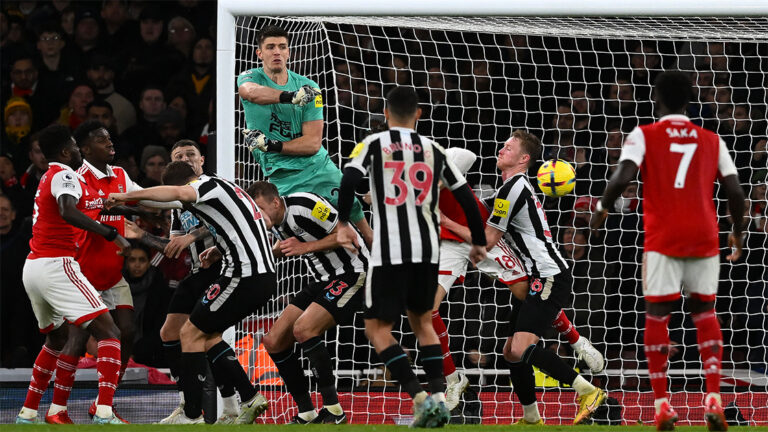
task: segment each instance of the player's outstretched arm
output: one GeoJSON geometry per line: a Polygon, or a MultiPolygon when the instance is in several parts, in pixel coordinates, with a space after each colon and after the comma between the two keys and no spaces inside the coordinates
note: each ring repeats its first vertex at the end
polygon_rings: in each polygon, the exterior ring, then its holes
{"type": "Polygon", "coordinates": [[[265,105],[281,103],[303,106],[314,101],[317,96],[321,94],[321,89],[305,85],[296,91],[281,91],[270,87],[264,86],[251,82],[246,82],[238,87],[239,96],[245,100],[261,105],[265,105]]]}
{"type": "Polygon", "coordinates": [[[193,243],[199,240],[210,236],[211,234],[207,227],[202,226],[184,235],[174,236],[170,239],[162,251],[165,256],[172,258],[178,258],[183,251],[193,243]]]}
{"type": "Polygon", "coordinates": [[[607,216],[608,209],[613,208],[614,204],[616,200],[626,188],[629,183],[637,176],[638,167],[633,160],[626,159],[621,161],[618,167],[609,180],[605,190],[604,195],[598,202],[598,207],[591,219],[590,226],[594,233],[599,229],[607,216]]]}
{"type": "Polygon", "coordinates": [[[78,199],[71,195],[63,194],[57,200],[60,215],[68,223],[78,228],[93,232],[104,237],[106,239],[115,243],[120,249],[119,253],[123,254],[130,245],[124,237],[120,236],[117,229],[111,226],[99,223],[87,216],[76,208],[78,199]]]}
{"type": "Polygon", "coordinates": [[[125,222],[125,232],[126,238],[137,241],[138,242],[162,253],[170,241],[169,239],[157,236],[149,233],[142,229],[134,222],[127,220],[125,222]]]}
{"type": "Polygon", "coordinates": [[[104,206],[108,209],[129,201],[150,200],[161,202],[181,201],[182,202],[195,202],[197,199],[197,194],[194,188],[185,184],[184,186],[158,186],[146,189],[133,191],[126,193],[114,193],[110,194],[104,206]]]}
{"type": "Polygon", "coordinates": [[[728,204],[733,226],[728,239],[728,246],[732,248],[732,253],[725,258],[730,261],[735,261],[740,258],[742,251],[742,240],[743,218],[745,210],[745,195],[740,183],[737,175],[729,175],[720,180],[723,186],[728,200],[728,204]]]}

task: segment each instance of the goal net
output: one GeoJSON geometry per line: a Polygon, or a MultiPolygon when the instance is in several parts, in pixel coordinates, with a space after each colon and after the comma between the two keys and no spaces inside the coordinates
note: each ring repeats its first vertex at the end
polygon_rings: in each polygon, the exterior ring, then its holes
{"type": "MultiPolygon", "coordinates": [[[[734,403],[748,422],[768,422],[765,369],[768,317],[766,254],[766,184],[768,173],[765,120],[768,61],[768,18],[587,18],[471,17],[237,17],[236,26],[235,73],[260,66],[256,53],[258,30],[268,24],[279,24],[291,33],[291,70],[317,81],[324,92],[326,121],[324,146],[341,167],[357,141],[383,125],[383,96],[395,84],[413,85],[421,95],[423,113],[417,131],[448,147],[464,147],[479,155],[467,178],[479,196],[488,197],[501,183],[495,164],[497,150],[516,128],[526,129],[541,137],[545,150],[539,161],[556,158],[572,161],[578,173],[575,193],[559,199],[541,197],[555,239],[572,268],[574,279],[572,305],[565,311],[581,334],[590,339],[607,360],[607,371],[590,377],[565,341],[553,331],[544,342],[610,393],[624,409],[619,416],[628,423],[653,421],[653,401],[642,345],[644,319],[641,280],[642,242],[642,183],[629,186],[613,210],[601,241],[590,241],[586,226],[595,197],[600,196],[617,163],[623,138],[637,125],[655,120],[650,87],[660,71],[678,69],[691,74],[695,89],[689,115],[693,121],[719,133],[727,141],[749,200],[744,258],[733,264],[722,261],[717,306],[724,333],[723,378],[724,404],[734,403]]],[[[504,424],[520,417],[522,409],[511,392],[507,367],[501,355],[511,301],[508,288],[472,270],[461,285],[454,286],[440,310],[448,326],[454,361],[472,384],[453,420],[504,424]]],[[[329,331],[325,339],[335,360],[342,404],[356,423],[409,422],[410,401],[390,379],[364,336],[361,316],[352,325],[329,331]]],[[[669,370],[672,401],[685,425],[702,423],[703,374],[696,346],[695,328],[687,315],[676,311],[669,324],[673,347],[669,370]]],[[[294,259],[279,262],[280,291],[273,304],[238,328],[237,338],[242,361],[253,378],[265,384],[279,384],[258,342],[268,327],[309,276],[302,263],[294,259]]],[[[549,423],[570,423],[576,410],[573,391],[536,372],[542,417],[549,423]]],[[[243,186],[261,178],[261,172],[239,136],[244,124],[242,105],[235,103],[235,176],[243,186]]],[[[297,413],[290,396],[278,385],[268,392],[273,401],[265,421],[283,423],[297,413]]],[[[730,226],[723,193],[716,191],[723,249],[730,226]]],[[[413,358],[416,343],[405,323],[397,323],[395,336],[413,358]]]]}

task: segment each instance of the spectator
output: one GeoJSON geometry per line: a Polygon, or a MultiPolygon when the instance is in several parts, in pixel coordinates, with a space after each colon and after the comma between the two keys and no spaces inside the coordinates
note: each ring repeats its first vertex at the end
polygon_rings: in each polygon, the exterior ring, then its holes
{"type": "Polygon", "coordinates": [[[34,114],[32,130],[37,130],[47,125],[55,120],[58,107],[55,101],[52,104],[50,98],[51,93],[46,91],[43,85],[38,82],[39,74],[38,69],[32,58],[28,54],[18,58],[13,62],[10,74],[11,81],[10,88],[3,91],[3,107],[7,102],[8,98],[15,96],[25,98],[29,103],[34,114]]]}
{"type": "Polygon", "coordinates": [[[126,0],[103,0],[100,15],[104,24],[104,30],[103,39],[107,48],[112,52],[124,49],[128,45],[135,42],[138,31],[138,27],[135,21],[129,20],[129,18],[126,0]]]}
{"type": "Polygon", "coordinates": [[[24,138],[29,134],[32,129],[33,114],[31,107],[23,97],[11,97],[8,101],[4,108],[4,114],[3,151],[11,153],[16,159],[20,157],[23,146],[24,138]]]}
{"type": "Polygon", "coordinates": [[[12,157],[7,154],[0,154],[0,189],[1,193],[11,199],[15,205],[24,202],[25,194],[17,176],[12,157]]]}
{"type": "Polygon", "coordinates": [[[83,83],[76,83],[73,87],[68,99],[68,103],[61,110],[58,122],[62,125],[69,126],[71,130],[75,130],[86,118],[87,114],[86,108],[94,99],[94,92],[90,85],[83,83]]]}
{"type": "Polygon", "coordinates": [[[95,10],[87,8],[77,10],[75,17],[74,24],[74,47],[77,59],[80,64],[84,64],[89,54],[100,46],[101,26],[99,20],[99,16],[95,10]]]}
{"type": "Polygon", "coordinates": [[[163,91],[159,88],[155,86],[148,86],[141,91],[138,107],[139,107],[139,114],[135,125],[127,129],[120,137],[120,146],[121,152],[131,153],[138,158],[141,154],[143,148],[147,145],[163,145],[162,139],[158,132],[156,122],[159,115],[166,107],[163,91]]]}
{"type": "Polygon", "coordinates": [[[116,137],[118,136],[116,129],[117,125],[117,121],[114,116],[112,105],[106,101],[97,99],[92,102],[86,107],[87,119],[90,120],[96,120],[103,124],[109,133],[113,143],[118,141],[116,137]]]}
{"type": "Polygon", "coordinates": [[[22,176],[19,180],[22,187],[26,192],[28,202],[32,204],[42,175],[49,169],[48,163],[40,148],[37,133],[30,136],[29,141],[29,147],[28,156],[30,163],[22,176]]]}
{"type": "Polygon", "coordinates": [[[53,104],[59,105],[63,103],[65,99],[60,89],[72,84],[81,72],[80,66],[70,53],[65,50],[66,42],[64,31],[57,25],[46,25],[40,32],[37,41],[37,49],[39,53],[39,80],[46,85],[46,89],[53,89],[56,99],[53,104]]]}
{"type": "Polygon", "coordinates": [[[60,26],[64,32],[67,43],[73,42],[74,38],[75,18],[75,9],[71,6],[67,6],[61,11],[60,18],[60,26]]]}
{"type": "Polygon", "coordinates": [[[198,136],[202,126],[208,122],[208,105],[212,98],[215,86],[214,69],[214,46],[212,40],[206,36],[194,42],[190,58],[183,70],[169,81],[168,93],[182,95],[188,103],[187,107],[188,111],[186,124],[191,136],[198,136]]]}
{"type": "Polygon", "coordinates": [[[167,108],[159,114],[156,123],[159,134],[166,149],[170,150],[177,141],[185,137],[185,126],[183,117],[175,109],[167,108]]]}
{"type": "Polygon", "coordinates": [[[140,167],[143,174],[143,179],[139,181],[139,184],[144,187],[149,187],[162,184],[162,173],[166,166],[170,161],[170,157],[168,151],[161,146],[149,145],[144,148],[142,152],[141,163],[140,167]]]}
{"type": "Polygon", "coordinates": [[[194,27],[190,21],[181,16],[174,16],[168,23],[168,46],[182,55],[185,59],[189,59],[194,43],[197,38],[197,34],[194,27]]]}
{"type": "Polygon", "coordinates": [[[115,73],[114,67],[110,59],[105,54],[96,54],[92,56],[86,71],[87,79],[96,91],[96,96],[100,99],[104,100],[111,105],[113,114],[117,122],[116,131],[120,134],[136,123],[136,112],[132,103],[122,95],[115,91],[114,83],[115,73]]]}

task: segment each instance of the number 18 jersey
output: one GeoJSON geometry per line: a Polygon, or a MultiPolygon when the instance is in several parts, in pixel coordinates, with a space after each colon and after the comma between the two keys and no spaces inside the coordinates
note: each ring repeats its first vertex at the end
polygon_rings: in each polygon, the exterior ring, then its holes
{"type": "Polygon", "coordinates": [[[667,115],[654,124],[637,127],[626,138],[619,161],[631,160],[640,167],[642,177],[645,239],[645,252],[652,251],[674,257],[710,257],[718,254],[718,232],[717,217],[714,202],[714,183],[716,179],[737,174],[736,169],[724,142],[717,134],[695,125],[684,115],[667,115]]]}
{"type": "Polygon", "coordinates": [[[439,196],[438,183],[441,179],[446,187],[453,191],[467,182],[460,172],[445,156],[445,151],[440,145],[429,139],[421,136],[412,129],[395,127],[390,130],[371,135],[357,145],[350,155],[352,161],[347,165],[369,175],[372,202],[374,239],[371,254],[371,265],[376,266],[409,263],[439,263],[439,214],[437,207],[439,196]]]}

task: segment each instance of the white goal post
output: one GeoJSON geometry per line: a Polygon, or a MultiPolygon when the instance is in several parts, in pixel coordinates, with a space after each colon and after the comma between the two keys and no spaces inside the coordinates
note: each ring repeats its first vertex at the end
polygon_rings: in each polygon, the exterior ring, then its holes
{"type": "MultiPolygon", "coordinates": [[[[642,351],[643,307],[640,283],[642,224],[635,210],[642,197],[627,195],[608,221],[605,246],[586,245],[583,258],[577,257],[577,218],[588,211],[580,205],[599,195],[615,161],[610,159],[634,125],[652,122],[651,78],[662,70],[678,69],[692,74],[695,91],[691,119],[721,133],[736,158],[748,197],[768,181],[766,159],[751,159],[762,138],[768,139],[768,2],[695,0],[637,2],[533,0],[468,2],[452,0],[365,2],[356,1],[263,3],[235,0],[219,0],[217,21],[216,172],[245,186],[263,177],[238,133],[244,122],[235,82],[240,71],[260,66],[253,47],[260,28],[268,24],[280,24],[292,35],[289,68],[318,82],[324,94],[326,119],[324,142],[332,159],[341,167],[353,145],[378,121],[384,93],[403,72],[422,97],[425,113],[417,130],[449,147],[460,146],[476,152],[479,161],[466,177],[480,197],[499,185],[494,162],[500,136],[523,127],[542,137],[546,158],[573,159],[577,167],[577,196],[542,200],[558,243],[574,255],[574,304],[565,310],[580,332],[607,354],[608,370],[592,377],[624,405],[624,421],[652,420],[652,397],[642,351]]],[[[764,232],[748,233],[746,258],[721,267],[721,289],[728,290],[717,306],[726,305],[725,344],[729,355],[723,366],[725,401],[737,403],[751,422],[768,423],[768,377],[754,364],[768,361],[768,336],[757,342],[760,326],[768,328],[768,301],[755,307],[760,286],[768,297],[768,211],[764,220],[752,216],[746,222],[764,232]]],[[[502,362],[493,363],[488,348],[502,331],[508,289],[470,270],[464,287],[454,287],[447,298],[444,316],[459,369],[469,376],[486,412],[476,413],[473,400],[465,400],[464,417],[495,423],[509,423],[521,410],[510,390],[502,362]]],[[[395,394],[384,392],[385,375],[356,322],[329,335],[328,346],[337,363],[342,406],[353,405],[353,423],[405,422],[409,406],[395,394]]],[[[701,424],[699,395],[703,374],[698,363],[692,324],[676,313],[669,328],[680,352],[669,364],[673,403],[692,407],[681,418],[682,424],[701,424]]],[[[278,262],[279,294],[262,314],[237,329],[237,339],[251,333],[254,345],[308,274],[304,265],[294,259],[278,262]]],[[[574,410],[571,392],[538,375],[542,415],[550,423],[566,423],[574,410]]],[[[296,411],[289,397],[274,391],[275,402],[265,421],[286,422],[296,411]]],[[[722,235],[727,217],[723,198],[718,196],[722,235]]],[[[567,351],[566,343],[554,337],[546,340],[556,349],[567,351]]]]}

